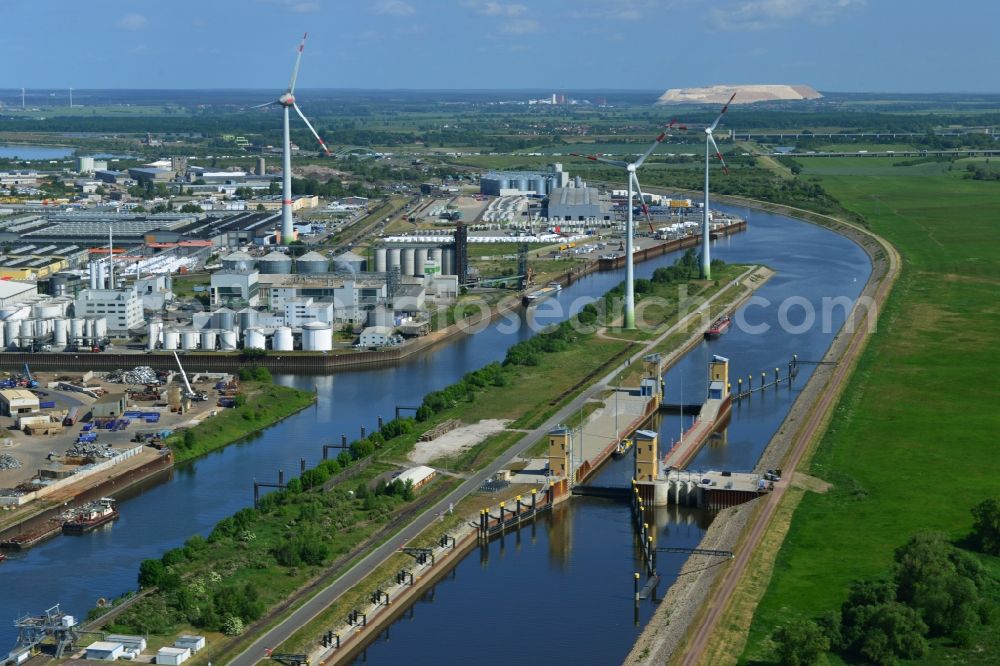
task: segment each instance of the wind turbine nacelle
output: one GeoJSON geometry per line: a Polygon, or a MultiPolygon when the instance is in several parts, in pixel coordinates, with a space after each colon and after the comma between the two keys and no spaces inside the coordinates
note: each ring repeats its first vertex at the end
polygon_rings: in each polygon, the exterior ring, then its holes
{"type": "Polygon", "coordinates": [[[281,96],[278,101],[281,105],[285,106],[290,107],[295,104],[295,99],[293,95],[287,92],[281,96]]]}

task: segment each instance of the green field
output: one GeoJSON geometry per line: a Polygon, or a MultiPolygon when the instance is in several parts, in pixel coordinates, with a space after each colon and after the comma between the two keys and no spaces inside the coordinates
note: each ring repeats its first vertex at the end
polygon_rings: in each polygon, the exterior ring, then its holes
{"type": "MultiPolygon", "coordinates": [[[[879,576],[889,569],[894,550],[919,530],[941,530],[956,540],[969,532],[972,506],[998,491],[995,438],[1000,424],[995,407],[1000,401],[996,372],[1000,359],[995,343],[1000,337],[1000,256],[999,183],[963,179],[964,167],[948,172],[947,166],[887,167],[872,158],[848,158],[857,175],[826,175],[825,166],[842,160],[803,160],[807,173],[821,174],[822,186],[848,209],[864,216],[873,230],[887,238],[903,256],[903,272],[867,348],[811,464],[808,472],[835,485],[825,494],[807,493],[792,521],[791,528],[776,561],[774,575],[755,616],[742,661],[753,663],[774,660],[768,636],[775,628],[795,617],[811,618],[840,607],[851,581],[879,576]]],[[[939,663],[958,659],[971,664],[1000,663],[1000,647],[995,624],[974,629],[973,647],[962,651],[938,640],[920,663],[939,663]]],[[[983,557],[994,573],[1000,568],[997,558],[983,557]]]]}

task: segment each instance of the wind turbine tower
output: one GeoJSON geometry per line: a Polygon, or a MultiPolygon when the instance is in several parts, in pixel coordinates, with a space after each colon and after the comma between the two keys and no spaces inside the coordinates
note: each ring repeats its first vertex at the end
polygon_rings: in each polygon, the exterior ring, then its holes
{"type": "Polygon", "coordinates": [[[294,109],[315,137],[326,154],[330,155],[328,148],[296,103],[294,95],[295,86],[307,33],[303,37],[299,47],[294,67],[288,89],[276,100],[250,108],[261,108],[276,104],[280,105],[283,109],[283,176],[281,238],[282,243],[286,245],[292,241],[294,231],[292,210],[291,175],[290,118],[290,109],[294,109]]]}
{"type": "Polygon", "coordinates": [[[22,110],[25,110],[25,89],[23,86],[21,89],[22,106],[22,110]]]}
{"type": "Polygon", "coordinates": [[[702,279],[711,279],[710,236],[710,225],[711,217],[709,209],[709,168],[711,152],[714,148],[714,154],[720,161],[726,174],[728,174],[728,168],[714,139],[713,133],[736,95],[735,91],[712,124],[705,128],[706,140],[704,187],[704,201],[702,238],[701,268],[700,273],[702,279]]]}

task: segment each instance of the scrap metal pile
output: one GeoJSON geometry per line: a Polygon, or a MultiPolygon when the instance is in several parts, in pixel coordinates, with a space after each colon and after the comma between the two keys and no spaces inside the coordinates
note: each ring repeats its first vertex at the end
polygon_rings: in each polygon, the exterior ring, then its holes
{"type": "Polygon", "coordinates": [[[0,470],[10,470],[22,468],[22,463],[17,459],[10,455],[5,453],[0,453],[0,470]]]}
{"type": "Polygon", "coordinates": [[[107,445],[94,442],[85,442],[77,441],[66,452],[67,457],[92,458],[111,458],[118,454],[118,451],[107,445]]]}
{"type": "Polygon", "coordinates": [[[141,385],[156,384],[162,383],[162,378],[166,376],[166,373],[158,372],[147,366],[139,366],[131,370],[117,370],[111,373],[107,377],[108,381],[125,384],[141,385]]]}

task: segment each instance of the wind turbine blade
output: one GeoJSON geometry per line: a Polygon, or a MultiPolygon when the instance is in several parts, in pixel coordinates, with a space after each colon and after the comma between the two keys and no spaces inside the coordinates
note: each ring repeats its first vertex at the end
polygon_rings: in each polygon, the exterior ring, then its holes
{"type": "Polygon", "coordinates": [[[710,131],[713,131],[717,127],[723,116],[726,112],[729,106],[737,94],[734,92],[723,108],[718,116],[709,128],[710,131]]]}
{"type": "Polygon", "coordinates": [[[248,109],[257,109],[262,108],[276,104],[277,102],[273,101],[265,103],[248,107],[248,109]]]}
{"type": "Polygon", "coordinates": [[[720,161],[723,167],[725,173],[728,175],[729,171],[725,161],[716,143],[712,134],[708,134],[707,137],[713,148],[716,156],[720,161]]]}
{"type": "Polygon", "coordinates": [[[288,93],[293,94],[294,92],[296,82],[298,73],[307,33],[304,33],[298,51],[290,82],[288,90],[288,93]]]}
{"type": "Polygon", "coordinates": [[[293,103],[293,107],[297,113],[312,133],[328,156],[331,154],[325,143],[321,138],[309,121],[297,105],[293,103]]]}
{"type": "Polygon", "coordinates": [[[630,172],[630,177],[631,177],[636,190],[639,196],[643,212],[651,232],[655,231],[654,230],[651,220],[648,204],[647,204],[636,174],[635,172],[630,172]]]}
{"type": "Polygon", "coordinates": [[[675,127],[680,130],[688,130],[687,126],[682,124],[678,124],[677,118],[673,118],[668,125],[668,130],[675,127]]]}
{"type": "Polygon", "coordinates": [[[635,163],[636,168],[640,167],[667,135],[665,131],[658,136],[647,150],[635,163]]]}
{"type": "Polygon", "coordinates": [[[599,155],[585,155],[574,153],[569,154],[575,157],[581,157],[589,160],[612,165],[624,168],[628,166],[627,162],[605,158],[599,155]]]}

